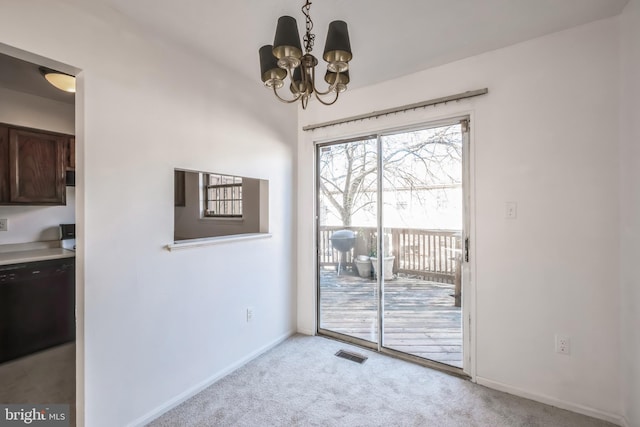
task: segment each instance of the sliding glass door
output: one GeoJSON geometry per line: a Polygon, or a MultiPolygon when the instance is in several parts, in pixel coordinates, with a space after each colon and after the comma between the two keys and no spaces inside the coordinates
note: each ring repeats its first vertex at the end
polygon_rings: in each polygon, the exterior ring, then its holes
{"type": "Polygon", "coordinates": [[[463,369],[463,337],[462,304],[465,235],[467,231],[466,198],[467,168],[465,158],[468,142],[468,120],[459,119],[438,125],[358,139],[317,145],[317,208],[318,332],[383,351],[400,354],[463,369]]]}
{"type": "Polygon", "coordinates": [[[370,255],[377,250],[376,240],[378,223],[378,203],[377,199],[378,169],[377,138],[364,139],[317,146],[317,194],[318,254],[319,328],[327,333],[337,333],[360,341],[366,345],[377,344],[379,340],[379,287],[373,275],[370,255]]]}

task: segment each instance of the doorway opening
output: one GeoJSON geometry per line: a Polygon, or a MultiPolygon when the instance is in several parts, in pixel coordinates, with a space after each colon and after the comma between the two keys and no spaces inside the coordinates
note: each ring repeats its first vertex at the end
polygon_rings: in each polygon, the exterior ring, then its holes
{"type": "MultiPolygon", "coordinates": [[[[3,236],[1,251],[6,259],[25,252],[24,261],[20,263],[21,271],[34,275],[20,283],[15,273],[15,284],[24,285],[17,293],[5,289],[3,302],[19,315],[11,319],[12,330],[20,330],[21,351],[0,365],[0,372],[7,379],[0,402],[16,404],[68,404],[71,425],[75,425],[76,411],[82,410],[83,358],[82,326],[83,320],[83,259],[75,260],[75,224],[83,225],[83,179],[76,188],[76,144],[81,143],[82,118],[76,114],[82,111],[82,98],[53,87],[43,76],[45,70],[55,70],[71,75],[79,75],[80,69],[0,43],[0,93],[0,120],[8,136],[0,148],[10,148],[2,159],[10,159],[14,169],[24,164],[35,165],[36,174],[13,174],[32,186],[22,194],[15,183],[10,181],[11,191],[23,197],[3,198],[0,217],[8,220],[8,231],[3,236]],[[26,296],[40,304],[28,311],[22,306],[26,296]],[[55,198],[46,199],[51,188],[55,189],[55,198]]],[[[5,331],[3,343],[8,344],[9,334],[5,331]]]]}
{"type": "Polygon", "coordinates": [[[465,367],[463,297],[468,241],[468,172],[469,118],[464,117],[417,128],[373,135],[362,138],[317,144],[316,151],[318,333],[432,365],[461,375],[465,367]]]}

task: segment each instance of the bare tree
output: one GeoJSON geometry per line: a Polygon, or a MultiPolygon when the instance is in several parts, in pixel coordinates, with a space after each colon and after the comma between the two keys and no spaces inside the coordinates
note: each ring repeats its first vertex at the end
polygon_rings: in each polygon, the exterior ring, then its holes
{"type": "MultiPolygon", "coordinates": [[[[443,127],[382,137],[383,188],[411,192],[413,196],[419,199],[424,190],[445,186],[459,184],[461,177],[456,175],[452,166],[460,162],[462,155],[461,133],[459,124],[443,127]]],[[[376,139],[367,139],[352,142],[323,147],[320,154],[320,187],[322,195],[336,211],[343,226],[351,226],[353,217],[358,212],[376,204],[378,163],[376,139]]]]}

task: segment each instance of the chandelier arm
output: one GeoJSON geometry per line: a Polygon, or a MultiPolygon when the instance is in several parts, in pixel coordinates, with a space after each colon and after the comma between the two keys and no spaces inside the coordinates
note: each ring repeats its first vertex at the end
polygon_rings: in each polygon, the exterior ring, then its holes
{"type": "Polygon", "coordinates": [[[315,92],[315,96],[318,101],[324,105],[328,106],[332,105],[337,101],[339,96],[339,92],[335,91],[336,95],[333,101],[329,102],[326,102],[320,98],[319,94],[315,92]]]}
{"type": "Polygon", "coordinates": [[[273,86],[273,90],[276,97],[281,101],[285,103],[293,103],[297,101],[301,98],[302,94],[303,93],[299,93],[294,99],[288,100],[283,98],[279,95],[275,86],[273,86]]]}
{"type": "Polygon", "coordinates": [[[319,92],[315,86],[315,81],[314,83],[314,91],[317,95],[321,95],[322,96],[327,95],[335,90],[332,90],[335,88],[335,84],[329,86],[328,90],[324,92],[319,92]]]}
{"type": "Polygon", "coordinates": [[[318,95],[323,95],[321,96],[327,95],[332,92],[335,87],[337,84],[338,79],[336,76],[336,82],[335,80],[334,84],[330,85],[327,91],[323,92],[319,91],[318,90],[315,83],[315,65],[311,70],[313,91],[316,94],[316,98],[318,98],[318,95]]]}
{"type": "Polygon", "coordinates": [[[322,95],[323,96],[328,94],[332,92],[332,90],[335,86],[335,85],[338,80],[336,77],[336,82],[333,83],[335,84],[330,85],[327,91],[323,92],[318,91],[315,82],[315,66],[314,69],[312,71],[313,80],[314,92],[316,93],[316,97],[318,97],[318,95],[322,95]]]}

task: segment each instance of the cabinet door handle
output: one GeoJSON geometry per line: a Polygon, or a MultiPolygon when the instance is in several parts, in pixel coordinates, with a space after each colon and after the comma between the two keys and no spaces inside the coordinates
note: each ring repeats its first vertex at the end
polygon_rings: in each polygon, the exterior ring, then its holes
{"type": "Polygon", "coordinates": [[[31,272],[33,273],[31,274],[35,274],[33,275],[38,274],[41,272],[39,270],[35,270],[31,272]]]}

